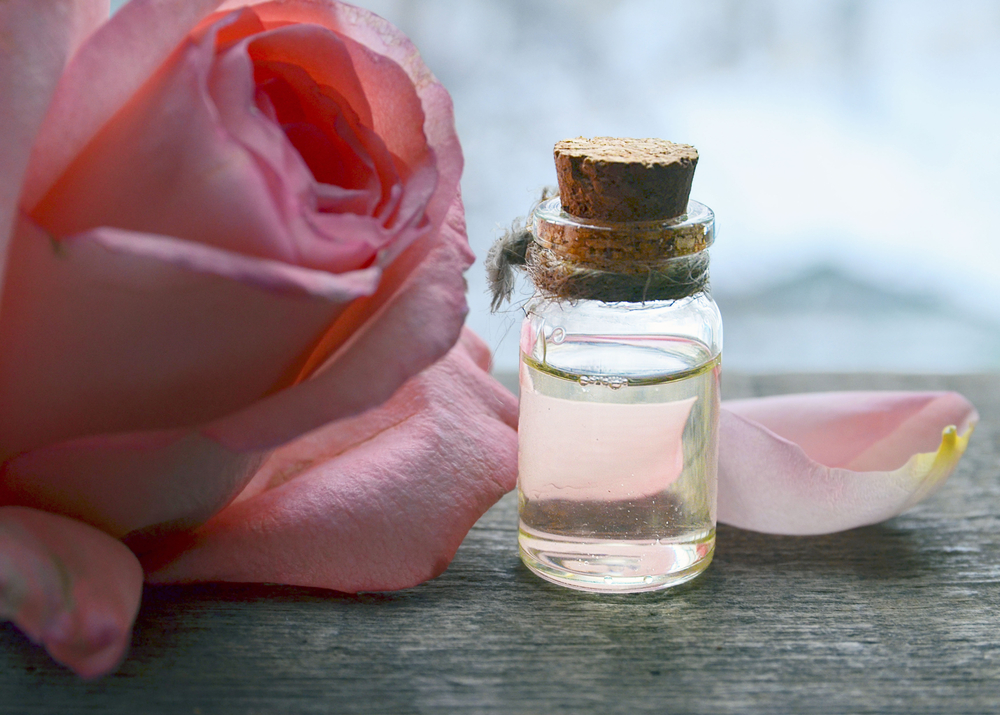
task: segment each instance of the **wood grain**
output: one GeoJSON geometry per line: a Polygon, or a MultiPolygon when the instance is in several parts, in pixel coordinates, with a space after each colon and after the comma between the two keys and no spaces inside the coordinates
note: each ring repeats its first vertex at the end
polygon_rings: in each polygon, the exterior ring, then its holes
{"type": "Polygon", "coordinates": [[[633,596],[593,596],[564,590],[539,580],[519,564],[516,549],[516,505],[509,495],[476,525],[448,572],[436,580],[406,592],[352,596],[299,588],[235,585],[147,588],[128,659],[117,674],[87,684],[55,664],[9,625],[0,625],[0,712],[5,713],[763,713],[988,713],[1000,705],[1000,376],[915,377],[883,375],[753,377],[726,375],[723,389],[728,397],[826,389],[959,389],[976,403],[983,417],[962,465],[942,491],[907,514],[880,525],[822,537],[775,537],[720,527],[716,560],[699,580],[673,591],[633,596]]]}

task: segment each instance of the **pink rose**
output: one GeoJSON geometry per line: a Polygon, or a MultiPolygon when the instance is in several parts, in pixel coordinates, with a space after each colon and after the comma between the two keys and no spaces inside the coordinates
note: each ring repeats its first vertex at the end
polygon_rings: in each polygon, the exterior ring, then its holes
{"type": "MultiPolygon", "coordinates": [[[[373,408],[449,351],[459,336],[466,309],[462,273],[471,262],[458,187],[462,161],[449,97],[399,31],[368,12],[330,0],[133,0],[109,21],[106,0],[8,0],[0,4],[0,64],[0,265],[3,281],[0,328],[0,556],[18,553],[22,568],[0,566],[0,582],[30,584],[25,602],[0,602],[0,617],[12,618],[60,660],[87,676],[109,671],[124,653],[140,590],[136,558],[115,539],[156,560],[163,571],[195,529],[231,504],[262,466],[281,462],[279,447],[315,429],[373,408]],[[53,554],[67,562],[82,596],[62,602],[42,576],[53,554]],[[107,546],[63,554],[72,544],[103,541],[107,546]]],[[[513,445],[512,402],[486,376],[482,347],[469,335],[447,363],[462,376],[449,391],[430,391],[419,403],[431,417],[417,417],[411,403],[360,418],[407,424],[402,445],[434,447],[411,465],[386,446],[396,479],[376,479],[379,451],[358,452],[345,470],[370,486],[326,500],[322,479],[337,479],[331,468],[275,508],[296,511],[299,496],[314,509],[310,530],[323,520],[339,549],[357,546],[361,537],[338,528],[338,519],[363,513],[373,528],[416,529],[423,547],[357,554],[348,563],[281,575],[285,581],[346,590],[405,587],[440,573],[474,519],[513,484],[513,472],[474,454],[487,433],[505,455],[513,445]],[[383,512],[383,494],[424,487],[436,464],[441,468],[436,512],[383,512]],[[483,429],[469,440],[434,440],[418,424],[458,429],[464,409],[475,413],[483,429]],[[441,536],[422,539],[440,525],[441,536]]],[[[335,426],[293,445],[298,463],[323,464],[341,458],[335,426]]],[[[268,477],[233,505],[258,517],[275,481],[268,477]]],[[[203,566],[196,577],[225,578],[203,566]]],[[[258,563],[260,580],[277,579],[258,563]]]]}

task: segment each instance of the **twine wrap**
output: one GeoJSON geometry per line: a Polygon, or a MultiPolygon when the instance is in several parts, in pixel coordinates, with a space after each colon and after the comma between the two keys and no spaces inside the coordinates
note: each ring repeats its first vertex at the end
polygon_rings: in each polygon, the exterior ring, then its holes
{"type": "Polygon", "coordinates": [[[679,299],[709,290],[708,275],[709,258],[706,250],[714,241],[714,217],[710,209],[697,202],[690,202],[687,214],[667,221],[615,223],[586,220],[563,213],[558,197],[541,201],[532,212],[529,227],[516,226],[494,244],[487,258],[487,270],[493,296],[493,311],[509,297],[513,287],[512,267],[521,265],[537,288],[551,297],[569,300],[593,299],[608,302],[640,302],[679,299]]]}

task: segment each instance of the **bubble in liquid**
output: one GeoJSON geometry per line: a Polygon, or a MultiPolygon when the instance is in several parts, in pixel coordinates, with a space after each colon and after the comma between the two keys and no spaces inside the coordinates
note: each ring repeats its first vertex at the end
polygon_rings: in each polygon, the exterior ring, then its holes
{"type": "Polygon", "coordinates": [[[550,337],[550,341],[556,344],[560,344],[564,341],[565,337],[565,330],[560,327],[555,327],[551,333],[550,337]]]}
{"type": "Polygon", "coordinates": [[[653,577],[649,575],[648,575],[643,578],[644,583],[649,584],[653,582],[653,577]]]}
{"type": "Polygon", "coordinates": [[[613,578],[610,576],[605,576],[604,578],[604,582],[608,584],[610,584],[613,582],[613,578]]]}

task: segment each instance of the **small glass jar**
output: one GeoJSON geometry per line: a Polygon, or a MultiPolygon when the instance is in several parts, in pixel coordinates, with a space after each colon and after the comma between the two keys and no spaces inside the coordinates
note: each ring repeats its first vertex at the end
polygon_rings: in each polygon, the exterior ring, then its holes
{"type": "Polygon", "coordinates": [[[703,270],[689,295],[670,299],[610,300],[556,297],[540,288],[529,304],[521,333],[519,452],[519,549],[524,564],[542,578],[578,590],[621,593],[656,590],[680,584],[700,574],[712,560],[715,542],[719,387],[722,332],[720,312],[707,290],[707,249],[714,239],[714,214],[706,207],[692,200],[685,215],[666,221],[624,224],[586,220],[564,213],[557,197],[538,204],[528,224],[534,244],[569,270],[590,270],[586,259],[577,264],[573,246],[629,245],[634,238],[633,260],[604,260],[596,274],[613,279],[616,269],[639,276],[645,270],[684,278],[703,270]],[[658,258],[634,257],[645,246],[658,246],[658,258]]]}

